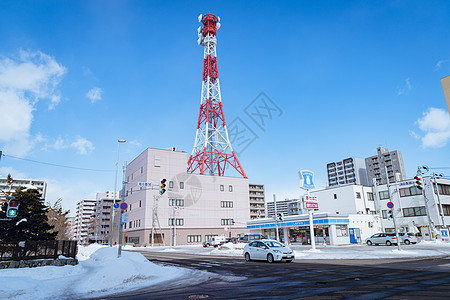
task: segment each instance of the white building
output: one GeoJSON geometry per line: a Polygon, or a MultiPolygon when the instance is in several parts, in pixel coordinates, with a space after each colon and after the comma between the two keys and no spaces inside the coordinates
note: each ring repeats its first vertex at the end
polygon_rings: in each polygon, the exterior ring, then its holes
{"type": "MultiPolygon", "coordinates": [[[[94,208],[94,212],[91,217],[90,231],[89,234],[90,235],[89,239],[98,243],[108,243],[110,238],[111,225],[112,217],[112,213],[114,198],[114,191],[108,191],[104,193],[97,193],[96,200],[94,208]]],[[[120,193],[116,192],[116,202],[120,201],[119,200],[119,194],[120,193]]]]}
{"type": "Polygon", "coordinates": [[[79,243],[84,244],[88,243],[90,238],[89,233],[89,229],[91,221],[91,217],[94,213],[94,211],[96,200],[85,199],[77,203],[76,213],[75,220],[75,231],[74,229],[75,239],[79,243]]]}
{"type": "Polygon", "coordinates": [[[442,178],[433,179],[432,177],[424,177],[424,193],[415,186],[415,180],[406,180],[390,185],[390,200],[387,185],[383,185],[376,187],[379,198],[381,214],[383,219],[383,226],[386,231],[394,231],[393,221],[388,219],[387,212],[388,211],[387,204],[389,200],[394,203],[394,212],[397,225],[400,231],[406,231],[415,233],[419,230],[425,238],[429,235],[428,229],[430,225],[435,228],[443,228],[445,222],[445,227],[449,229],[450,221],[450,180],[442,178]],[[439,189],[437,191],[434,181],[436,180],[439,189]]]}
{"type": "Polygon", "coordinates": [[[128,205],[128,219],[124,227],[124,242],[142,245],[150,245],[152,241],[152,227],[154,243],[169,245],[174,244],[196,244],[210,239],[216,235],[236,236],[246,233],[246,221],[250,219],[249,188],[248,179],[229,177],[192,174],[187,174],[187,156],[185,152],[179,152],[175,149],[169,150],[154,149],[148,148],[143,152],[128,165],[126,171],[126,185],[125,200],[128,205]],[[166,179],[166,192],[160,196],[160,183],[161,179],[166,179]],[[151,183],[153,187],[146,187],[143,183],[151,183]]]}
{"type": "Polygon", "coordinates": [[[369,185],[366,168],[365,162],[366,161],[362,158],[351,157],[353,158],[348,158],[341,161],[333,162],[327,164],[328,184],[330,186],[334,186],[351,184],[364,185],[366,186],[369,185]]]}
{"type": "MultiPolygon", "coordinates": [[[[46,191],[47,187],[47,183],[46,182],[42,180],[28,179],[14,179],[13,177],[14,180],[11,186],[11,192],[15,191],[20,187],[37,189],[41,194],[41,198],[45,200],[46,191]]],[[[5,192],[9,192],[9,186],[7,183],[7,178],[5,177],[1,177],[0,180],[0,199],[5,199],[6,194],[5,193],[5,192]]]]}

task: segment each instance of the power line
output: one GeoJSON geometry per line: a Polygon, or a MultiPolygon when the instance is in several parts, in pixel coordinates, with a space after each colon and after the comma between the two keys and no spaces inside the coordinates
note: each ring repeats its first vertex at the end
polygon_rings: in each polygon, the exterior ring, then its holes
{"type": "Polygon", "coordinates": [[[2,154],[1,156],[9,158],[31,162],[36,163],[58,167],[72,169],[88,171],[103,172],[113,172],[113,170],[103,170],[99,169],[83,168],[71,166],[57,164],[39,161],[25,158],[17,157],[10,155],[2,154]]]}

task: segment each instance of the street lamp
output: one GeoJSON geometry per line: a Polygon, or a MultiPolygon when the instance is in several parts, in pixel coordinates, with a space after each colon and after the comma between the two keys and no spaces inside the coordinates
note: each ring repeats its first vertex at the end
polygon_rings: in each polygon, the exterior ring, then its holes
{"type": "Polygon", "coordinates": [[[124,143],[127,141],[123,139],[118,139],[117,148],[117,155],[115,173],[115,178],[113,202],[112,217],[111,227],[110,234],[110,246],[111,248],[113,243],[114,225],[115,213],[114,208],[115,210],[114,206],[116,202],[117,182],[118,165],[119,155],[119,147],[120,143],[124,143]]]}

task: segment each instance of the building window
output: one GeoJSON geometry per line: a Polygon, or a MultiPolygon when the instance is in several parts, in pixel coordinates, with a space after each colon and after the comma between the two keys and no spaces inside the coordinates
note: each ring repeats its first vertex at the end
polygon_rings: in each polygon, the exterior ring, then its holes
{"type": "Polygon", "coordinates": [[[224,185],[220,185],[220,191],[224,191],[224,185]]]}
{"type": "Polygon", "coordinates": [[[139,207],[141,207],[141,199],[139,202],[139,207]]]}
{"type": "Polygon", "coordinates": [[[221,201],[221,208],[233,208],[233,202],[231,201],[221,201]]]}
{"type": "Polygon", "coordinates": [[[234,220],[232,219],[221,219],[221,225],[232,225],[234,224],[234,220]]]}
{"type": "Polygon", "coordinates": [[[173,188],[174,184],[174,182],[173,181],[169,181],[169,188],[173,188]]]}
{"type": "Polygon", "coordinates": [[[169,206],[184,206],[184,199],[169,199],[169,206]]]}
{"type": "Polygon", "coordinates": [[[184,224],[184,219],[178,219],[170,218],[169,221],[169,226],[183,226],[184,224]]]}
{"type": "Polygon", "coordinates": [[[380,200],[382,200],[389,199],[389,195],[388,191],[381,191],[379,192],[380,200]]]}
{"type": "Polygon", "coordinates": [[[374,194],[372,192],[368,192],[367,195],[368,200],[370,201],[374,201],[374,194]]]}
{"type": "Polygon", "coordinates": [[[450,205],[446,204],[442,204],[443,212],[444,216],[450,216],[450,205]]]}
{"type": "Polygon", "coordinates": [[[132,227],[132,222],[130,220],[129,225],[130,230],[132,227]]]}
{"type": "Polygon", "coordinates": [[[141,174],[143,173],[143,167],[140,168],[141,174]]]}
{"type": "Polygon", "coordinates": [[[348,236],[347,226],[345,225],[336,225],[336,233],[337,237],[341,237],[348,236]]]}
{"type": "Polygon", "coordinates": [[[184,182],[180,182],[180,189],[184,189],[184,182]]]}
{"type": "Polygon", "coordinates": [[[450,185],[439,184],[438,182],[438,187],[440,195],[450,195],[450,185]]]}
{"type": "Polygon", "coordinates": [[[214,236],[219,236],[217,235],[205,235],[205,241],[207,242],[212,241],[214,236]]]}
{"type": "Polygon", "coordinates": [[[229,185],[229,192],[233,192],[233,186],[231,185],[229,185]]]}
{"type": "Polygon", "coordinates": [[[415,186],[411,186],[413,187],[403,188],[402,188],[398,191],[400,191],[400,197],[405,197],[417,195],[421,195],[422,193],[422,191],[415,186]]]}
{"type": "Polygon", "coordinates": [[[188,235],[187,238],[187,242],[190,243],[197,243],[201,242],[201,235],[188,235]]]}
{"type": "Polygon", "coordinates": [[[334,194],[334,199],[337,199],[337,194],[334,194]]]}
{"type": "Polygon", "coordinates": [[[160,159],[155,158],[154,161],[154,167],[160,167],[161,161],[160,163],[160,159]]]}
{"type": "Polygon", "coordinates": [[[427,215],[426,214],[426,210],[424,206],[420,207],[416,207],[406,208],[403,209],[403,216],[406,217],[423,216],[427,215]]]}
{"type": "Polygon", "coordinates": [[[357,199],[361,199],[361,193],[360,192],[356,192],[356,197],[357,199]]]}

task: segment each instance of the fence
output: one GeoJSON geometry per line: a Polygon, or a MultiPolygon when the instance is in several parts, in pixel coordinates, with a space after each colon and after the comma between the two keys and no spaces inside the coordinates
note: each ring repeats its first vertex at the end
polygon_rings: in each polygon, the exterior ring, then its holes
{"type": "Polygon", "coordinates": [[[49,240],[47,241],[34,241],[12,242],[7,243],[5,242],[0,242],[0,261],[7,261],[12,260],[17,261],[22,260],[45,259],[56,259],[60,255],[75,258],[77,251],[77,241],[63,241],[49,240]]]}

